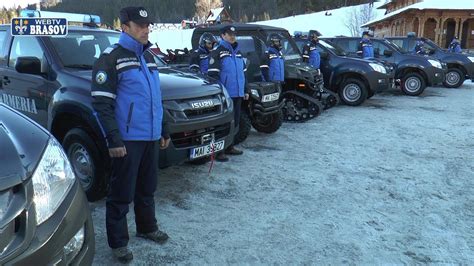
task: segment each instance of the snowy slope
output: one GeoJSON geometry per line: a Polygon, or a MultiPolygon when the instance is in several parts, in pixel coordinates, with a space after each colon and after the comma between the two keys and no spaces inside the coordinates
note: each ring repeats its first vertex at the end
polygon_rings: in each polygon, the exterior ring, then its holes
{"type": "MultiPolygon", "coordinates": [[[[285,28],[292,34],[295,30],[306,31],[313,29],[317,29],[325,36],[329,37],[339,35],[345,35],[350,36],[350,31],[344,24],[352,9],[359,9],[362,5],[358,6],[346,7],[327,11],[333,15],[329,16],[325,16],[326,11],[325,11],[317,12],[310,14],[301,15],[272,20],[256,22],[256,24],[266,25],[285,28]]],[[[191,38],[193,30],[164,30],[162,31],[153,31],[150,35],[150,40],[153,44],[157,43],[161,49],[169,49],[191,47],[191,38]]],[[[376,9],[376,7],[382,5],[383,1],[374,4],[374,10],[376,18],[382,17],[385,11],[376,9]]]]}
{"type": "MultiPolygon", "coordinates": [[[[347,7],[326,11],[317,12],[316,13],[294,16],[273,20],[256,22],[257,24],[273,26],[284,28],[288,30],[292,35],[294,31],[308,31],[314,29],[320,31],[323,36],[328,37],[339,35],[352,36],[349,30],[345,25],[347,18],[353,9],[360,9],[362,5],[359,6],[347,7]],[[333,14],[329,16],[325,15],[326,12],[333,14]]],[[[385,11],[377,9],[375,8],[384,2],[374,3],[374,8],[375,18],[382,17],[385,11]]]]}

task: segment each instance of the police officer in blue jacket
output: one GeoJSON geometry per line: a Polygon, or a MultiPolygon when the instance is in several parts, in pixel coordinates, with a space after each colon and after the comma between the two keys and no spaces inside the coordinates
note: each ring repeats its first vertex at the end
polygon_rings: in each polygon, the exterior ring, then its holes
{"type": "Polygon", "coordinates": [[[317,44],[319,43],[319,32],[315,31],[310,31],[309,34],[308,39],[309,37],[309,41],[303,48],[303,60],[304,62],[308,62],[313,68],[318,69],[320,68],[320,56],[319,52],[317,48],[317,44]]]}
{"type": "Polygon", "coordinates": [[[269,42],[269,46],[262,59],[262,63],[261,63],[260,67],[262,74],[262,80],[270,82],[282,83],[284,80],[284,60],[283,55],[281,51],[281,36],[275,33],[270,35],[269,42]]]}
{"type": "Polygon", "coordinates": [[[454,36],[454,37],[448,48],[449,52],[457,53],[461,53],[462,50],[461,47],[459,39],[458,40],[457,36],[454,36]]]}
{"type": "Polygon", "coordinates": [[[364,31],[362,35],[363,35],[362,40],[360,41],[357,53],[359,55],[364,59],[367,59],[374,58],[374,50],[372,42],[370,39],[370,37],[372,37],[369,31],[364,31]]]}
{"type": "Polygon", "coordinates": [[[125,7],[120,12],[120,18],[122,30],[118,44],[104,50],[94,65],[92,76],[92,87],[91,94],[93,98],[92,104],[107,141],[109,154],[111,158],[111,176],[109,182],[109,189],[106,202],[106,224],[108,243],[112,250],[115,257],[121,262],[128,262],[133,259],[133,255],[127,246],[129,240],[127,220],[126,216],[129,210],[129,205],[133,200],[137,236],[157,242],[162,243],[168,239],[168,235],[158,229],[155,213],[154,194],[157,185],[158,155],[156,148],[166,149],[169,144],[170,139],[162,124],[163,110],[158,69],[153,56],[148,50],[152,44],[148,41],[149,26],[152,22],[146,10],[142,7],[125,7]]]}
{"type": "MultiPolygon", "coordinates": [[[[219,42],[218,46],[211,53],[208,72],[209,76],[216,78],[224,85],[233,101],[234,111],[234,120],[237,129],[239,125],[242,100],[248,100],[249,96],[245,84],[246,83],[245,76],[246,66],[239,46],[236,40],[236,29],[232,25],[228,25],[221,28],[220,34],[222,39],[219,42]]],[[[232,144],[225,152],[226,154],[235,155],[241,155],[243,151],[236,149],[232,144]]],[[[219,154],[218,156],[223,156],[219,154]]]]}
{"type": "Polygon", "coordinates": [[[190,69],[197,72],[201,72],[203,75],[208,73],[210,54],[214,47],[217,41],[211,33],[207,32],[202,34],[199,41],[199,45],[198,49],[194,50],[191,56],[190,65],[190,69]]]}

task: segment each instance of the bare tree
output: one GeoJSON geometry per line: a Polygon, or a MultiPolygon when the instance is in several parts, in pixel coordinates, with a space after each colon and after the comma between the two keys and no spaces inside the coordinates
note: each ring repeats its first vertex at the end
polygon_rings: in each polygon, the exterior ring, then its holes
{"type": "Polygon", "coordinates": [[[195,4],[196,10],[195,16],[197,17],[199,22],[200,22],[204,21],[207,17],[211,9],[216,8],[222,7],[222,0],[196,0],[195,4]]]}
{"type": "Polygon", "coordinates": [[[344,23],[351,33],[352,36],[361,36],[362,30],[361,25],[362,25],[374,19],[375,18],[375,14],[373,6],[367,4],[363,4],[365,5],[353,7],[348,10],[346,15],[346,19],[344,23]]]}

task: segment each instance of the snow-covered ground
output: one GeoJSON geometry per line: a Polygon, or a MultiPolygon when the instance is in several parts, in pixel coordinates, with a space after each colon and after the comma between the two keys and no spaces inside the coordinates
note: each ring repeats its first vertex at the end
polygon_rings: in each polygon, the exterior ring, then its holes
{"type": "MultiPolygon", "coordinates": [[[[302,124],[285,123],[278,132],[268,135],[253,132],[243,145],[244,155],[231,158],[230,162],[215,164],[212,173],[208,176],[208,166],[181,165],[160,171],[156,200],[156,210],[160,225],[172,238],[162,246],[134,237],[133,211],[129,213],[130,249],[135,253],[135,265],[179,264],[293,264],[452,264],[472,264],[474,258],[474,83],[467,81],[460,89],[428,88],[421,97],[406,97],[396,89],[375,96],[359,107],[339,106],[326,111],[319,117],[302,124]]],[[[94,265],[110,265],[115,263],[106,242],[104,201],[92,204],[96,239],[96,253],[94,265]]]]}
{"type": "MultiPolygon", "coordinates": [[[[329,37],[341,35],[351,36],[350,30],[345,26],[346,18],[349,16],[353,9],[360,9],[362,5],[358,5],[358,6],[346,7],[331,10],[312,13],[265,21],[255,22],[258,24],[286,28],[291,35],[296,31],[307,31],[316,29],[321,32],[324,36],[329,37]],[[326,12],[332,15],[326,16],[326,12]]],[[[161,49],[168,49],[185,48],[183,47],[191,48],[191,38],[193,30],[189,29],[184,30],[178,29],[176,30],[155,30],[150,35],[150,41],[154,44],[158,44],[161,49]]],[[[376,8],[384,3],[384,1],[374,3],[373,9],[374,15],[374,19],[382,17],[385,11],[386,10],[376,8]]]]}

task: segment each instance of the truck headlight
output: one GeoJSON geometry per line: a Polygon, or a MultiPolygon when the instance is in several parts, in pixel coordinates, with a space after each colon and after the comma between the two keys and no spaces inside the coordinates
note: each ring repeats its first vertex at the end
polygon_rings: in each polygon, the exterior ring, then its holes
{"type": "Polygon", "coordinates": [[[379,72],[384,74],[388,73],[386,71],[386,68],[383,66],[379,64],[375,63],[370,63],[368,64],[372,67],[374,71],[379,72]]]}
{"type": "Polygon", "coordinates": [[[228,93],[226,88],[222,85],[220,85],[220,87],[223,93],[224,97],[224,99],[229,109],[229,111],[232,111],[233,107],[233,103],[231,97],[230,99],[230,95],[228,93]]]}
{"type": "Polygon", "coordinates": [[[251,91],[252,95],[256,96],[258,99],[260,97],[259,94],[258,90],[254,89],[251,89],[251,91]]]}
{"type": "Polygon", "coordinates": [[[50,138],[49,142],[38,166],[35,170],[32,178],[34,194],[33,197],[33,201],[35,205],[36,215],[36,220],[38,225],[42,223],[52,216],[62,202],[74,183],[75,177],[70,164],[61,146],[54,138],[50,138]]]}
{"type": "Polygon", "coordinates": [[[434,67],[442,69],[442,66],[440,61],[431,59],[428,59],[428,62],[434,67]]]}
{"type": "Polygon", "coordinates": [[[466,57],[472,62],[474,62],[474,57],[470,56],[466,57]]]}

